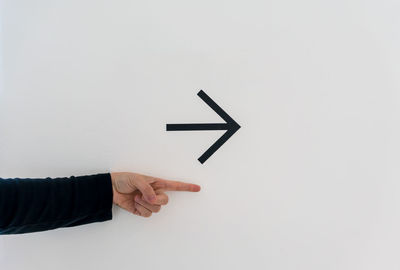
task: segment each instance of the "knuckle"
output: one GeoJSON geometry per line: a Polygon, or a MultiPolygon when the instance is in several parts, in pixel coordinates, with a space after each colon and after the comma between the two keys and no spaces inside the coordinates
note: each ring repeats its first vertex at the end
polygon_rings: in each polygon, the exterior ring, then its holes
{"type": "Polygon", "coordinates": [[[143,189],[144,193],[145,193],[149,196],[153,194],[153,188],[151,186],[147,186],[143,189]]]}
{"type": "Polygon", "coordinates": [[[152,193],[153,189],[150,185],[146,185],[143,190],[145,191],[143,192],[150,194],[148,193],[152,193]]]}

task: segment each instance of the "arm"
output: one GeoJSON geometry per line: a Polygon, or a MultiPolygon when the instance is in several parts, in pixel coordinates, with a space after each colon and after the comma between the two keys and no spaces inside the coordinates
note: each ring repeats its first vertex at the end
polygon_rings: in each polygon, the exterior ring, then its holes
{"type": "Polygon", "coordinates": [[[158,212],[162,205],[168,204],[168,197],[164,191],[171,190],[196,192],[200,190],[200,186],[182,182],[166,180],[134,173],[123,172],[119,173],[110,173],[64,178],[20,179],[0,179],[0,234],[16,234],[48,230],[60,227],[68,227],[103,221],[112,220],[112,203],[114,203],[137,216],[149,217],[154,212],[158,212]]]}
{"type": "Polygon", "coordinates": [[[60,227],[68,227],[112,219],[112,211],[111,211],[113,199],[111,177],[109,173],[103,174],[64,178],[22,179],[0,179],[0,234],[10,234],[23,233],[48,230],[60,227]]]}

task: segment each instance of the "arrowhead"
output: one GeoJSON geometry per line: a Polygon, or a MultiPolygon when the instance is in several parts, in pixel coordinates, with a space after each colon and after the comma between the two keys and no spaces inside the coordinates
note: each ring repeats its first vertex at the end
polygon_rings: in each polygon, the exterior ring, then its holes
{"type": "Polygon", "coordinates": [[[233,121],[234,122],[228,123],[228,131],[231,131],[232,133],[232,135],[240,129],[241,127],[237,122],[233,121]]]}
{"type": "Polygon", "coordinates": [[[202,164],[214,153],[235,133],[242,127],[219,106],[202,90],[200,90],[198,94],[199,97],[211,108],[225,121],[227,125],[226,130],[227,130],[208,150],[198,159],[201,164],[202,162],[202,164]]]}

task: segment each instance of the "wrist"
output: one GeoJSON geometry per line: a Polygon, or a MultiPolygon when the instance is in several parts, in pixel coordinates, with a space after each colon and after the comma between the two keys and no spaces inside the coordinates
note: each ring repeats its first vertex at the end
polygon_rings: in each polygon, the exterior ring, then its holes
{"type": "Polygon", "coordinates": [[[110,173],[111,177],[111,182],[113,198],[113,204],[119,205],[118,198],[118,192],[116,186],[116,181],[117,173],[110,173]]]}

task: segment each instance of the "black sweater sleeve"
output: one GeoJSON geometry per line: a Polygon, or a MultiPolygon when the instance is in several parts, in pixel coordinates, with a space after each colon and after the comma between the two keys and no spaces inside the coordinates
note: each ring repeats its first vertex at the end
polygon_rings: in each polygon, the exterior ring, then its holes
{"type": "Polygon", "coordinates": [[[111,179],[110,173],[64,178],[19,179],[21,178],[9,179],[4,179],[0,178],[0,234],[16,234],[48,230],[60,227],[70,227],[95,222],[110,220],[112,219],[112,207],[113,197],[111,179]]]}

